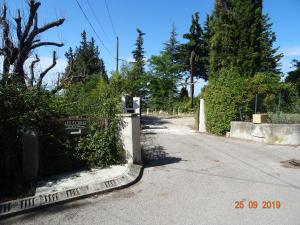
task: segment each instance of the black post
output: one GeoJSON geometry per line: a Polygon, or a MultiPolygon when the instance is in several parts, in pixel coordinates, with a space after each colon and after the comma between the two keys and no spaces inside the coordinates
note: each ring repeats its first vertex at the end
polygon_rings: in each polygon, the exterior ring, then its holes
{"type": "Polygon", "coordinates": [[[118,69],[119,65],[119,37],[117,37],[117,43],[116,58],[116,72],[119,73],[119,67],[118,69]]]}
{"type": "Polygon", "coordinates": [[[258,98],[258,94],[256,94],[255,103],[255,115],[257,112],[257,104],[258,98]]]}

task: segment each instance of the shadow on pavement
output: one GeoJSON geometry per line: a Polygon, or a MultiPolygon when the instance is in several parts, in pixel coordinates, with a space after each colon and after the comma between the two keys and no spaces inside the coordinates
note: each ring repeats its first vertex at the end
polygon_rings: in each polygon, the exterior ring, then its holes
{"type": "Polygon", "coordinates": [[[182,159],[178,157],[173,157],[166,153],[163,146],[154,146],[149,148],[143,149],[143,162],[145,163],[144,166],[146,168],[150,167],[161,166],[169,164],[177,163],[181,161],[182,159]]]}
{"type": "Polygon", "coordinates": [[[161,125],[169,123],[165,118],[150,116],[142,116],[141,119],[141,124],[144,125],[161,125]]]}

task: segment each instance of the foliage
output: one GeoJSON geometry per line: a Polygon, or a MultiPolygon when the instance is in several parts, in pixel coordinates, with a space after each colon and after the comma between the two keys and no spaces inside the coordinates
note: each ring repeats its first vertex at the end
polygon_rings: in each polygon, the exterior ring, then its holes
{"type": "Polygon", "coordinates": [[[105,167],[109,166],[113,164],[118,164],[124,162],[125,158],[123,147],[121,140],[118,134],[120,133],[120,118],[116,116],[111,118],[107,118],[103,121],[99,120],[94,122],[90,127],[89,133],[86,138],[81,138],[75,148],[75,154],[82,160],[90,167],[105,167]],[[103,122],[107,123],[103,126],[103,122]]]}
{"type": "Polygon", "coordinates": [[[300,123],[300,114],[298,113],[291,114],[289,113],[269,113],[268,115],[268,119],[270,123],[279,124],[291,124],[300,123]]]}
{"type": "Polygon", "coordinates": [[[202,78],[207,80],[206,66],[207,58],[203,31],[199,23],[199,13],[197,12],[192,16],[192,20],[190,28],[189,33],[184,34],[183,37],[189,41],[184,44],[180,45],[179,58],[183,68],[186,72],[190,71],[190,88],[191,104],[191,108],[193,108],[194,96],[194,78],[202,78]]]}
{"type": "Polygon", "coordinates": [[[208,131],[220,135],[229,130],[231,121],[236,120],[250,120],[255,110],[255,103],[256,95],[258,95],[258,103],[257,112],[263,113],[296,112],[299,110],[299,99],[295,89],[291,84],[282,82],[280,75],[273,73],[258,73],[253,76],[255,77],[246,78],[234,70],[222,70],[215,79],[211,79],[203,91],[202,96],[205,100],[206,124],[208,131]]]}
{"type": "Polygon", "coordinates": [[[21,83],[18,82],[5,85],[0,85],[0,134],[1,132],[0,141],[0,160],[1,164],[0,177],[1,188],[0,195],[14,192],[15,193],[19,191],[18,189],[24,184],[22,173],[22,137],[23,133],[29,130],[33,130],[40,136],[51,136],[54,129],[55,131],[56,124],[52,122],[54,118],[58,116],[58,114],[52,106],[51,103],[51,93],[42,89],[35,88],[29,89],[21,83]]]}
{"type": "Polygon", "coordinates": [[[194,70],[192,76],[200,78],[207,80],[207,75],[205,66],[206,58],[204,46],[204,34],[202,29],[199,23],[199,13],[197,12],[193,15],[192,16],[192,20],[190,28],[189,33],[184,34],[183,37],[188,40],[188,42],[180,46],[180,51],[181,49],[180,55],[182,62],[186,71],[190,71],[192,74],[191,67],[193,66],[194,70]],[[191,57],[194,57],[193,61],[192,63],[191,61],[191,57]],[[191,63],[193,64],[192,66],[191,63]]]}
{"type": "Polygon", "coordinates": [[[263,113],[280,111],[285,112],[293,112],[297,109],[297,105],[298,97],[295,88],[289,83],[281,82],[281,78],[280,75],[273,73],[257,73],[253,78],[249,78],[247,84],[248,94],[248,98],[250,103],[248,115],[254,113],[255,98],[257,93],[258,99],[257,112],[263,113]]]}
{"type": "Polygon", "coordinates": [[[66,68],[65,73],[71,73],[75,81],[85,81],[89,76],[95,74],[99,74],[106,82],[108,79],[103,60],[99,56],[100,54],[98,46],[95,45],[95,41],[93,36],[90,41],[87,41],[87,35],[85,31],[81,32],[82,39],[78,48],[77,46],[74,53],[73,50],[70,46],[69,50],[65,54],[68,63],[66,68]]]}
{"type": "Polygon", "coordinates": [[[142,74],[144,71],[145,62],[144,59],[144,54],[145,52],[143,47],[144,41],[143,36],[146,34],[139,29],[137,29],[138,35],[135,45],[136,47],[136,49],[132,51],[133,56],[134,60],[134,69],[138,74],[142,74]]]}
{"type": "MultiPolygon", "coordinates": [[[[165,46],[159,55],[153,56],[149,59],[149,70],[147,78],[148,95],[149,105],[151,110],[162,110],[172,112],[175,107],[177,111],[178,90],[182,76],[182,65],[179,61],[178,57],[179,53],[179,45],[176,36],[177,36],[174,24],[169,39],[164,45],[165,46]]],[[[183,99],[183,95],[181,99],[183,99]]]]}
{"type": "Polygon", "coordinates": [[[294,70],[289,72],[285,79],[285,82],[290,83],[296,87],[298,93],[298,97],[300,97],[300,61],[294,60],[293,59],[293,63],[295,68],[294,70]]]}
{"type": "Polygon", "coordinates": [[[130,81],[131,85],[127,87],[128,94],[132,97],[137,96],[142,96],[142,90],[144,87],[142,84],[141,79],[145,72],[144,67],[145,66],[144,55],[145,52],[143,47],[144,41],[143,36],[146,34],[141,31],[141,30],[137,29],[138,35],[135,45],[137,47],[132,52],[134,60],[131,67],[127,67],[131,69],[127,72],[127,79],[130,81]]]}
{"type": "MultiPolygon", "coordinates": [[[[22,171],[22,135],[24,131],[31,130],[35,131],[38,135],[40,148],[40,161],[39,176],[43,177],[76,169],[89,168],[96,166],[103,167],[118,163],[124,162],[124,152],[120,136],[120,130],[122,126],[122,122],[119,115],[120,111],[120,97],[119,93],[114,91],[111,86],[104,81],[100,79],[98,75],[93,75],[84,83],[77,83],[73,84],[60,95],[54,95],[50,92],[46,90],[35,88],[30,89],[19,83],[14,83],[7,85],[0,85],[0,130],[1,134],[0,139],[1,150],[0,151],[1,171],[0,175],[1,179],[1,194],[7,194],[2,189],[9,186],[18,187],[23,186],[22,171]],[[72,136],[67,135],[64,130],[62,118],[66,118],[72,116],[84,117],[89,120],[90,132],[86,137],[72,136]]],[[[7,189],[11,192],[17,190],[7,189]]]]}
{"type": "Polygon", "coordinates": [[[218,71],[224,68],[234,68],[242,75],[246,77],[252,76],[258,72],[272,72],[277,73],[278,63],[283,54],[276,54],[278,48],[272,48],[276,38],[275,34],[271,29],[272,24],[270,23],[267,15],[263,15],[262,8],[262,0],[255,1],[249,0],[238,0],[234,1],[226,0],[217,0],[215,8],[209,22],[210,35],[209,46],[209,76],[212,78],[219,74],[218,71]]]}
{"type": "Polygon", "coordinates": [[[113,164],[122,162],[123,150],[120,136],[120,130],[122,126],[122,123],[120,115],[121,111],[120,102],[120,94],[116,91],[102,79],[101,79],[96,75],[94,75],[84,84],[79,83],[72,86],[67,90],[63,96],[58,97],[58,111],[67,115],[85,117],[90,119],[89,134],[85,137],[79,139],[75,147],[75,153],[76,158],[82,161],[88,167],[100,166],[103,167],[113,164]]]}
{"type": "Polygon", "coordinates": [[[247,106],[247,102],[246,98],[247,94],[246,88],[246,81],[240,74],[233,70],[221,70],[216,79],[209,80],[209,85],[205,87],[203,94],[205,100],[205,104],[206,126],[208,131],[215,134],[221,135],[228,131],[230,127],[230,122],[234,120],[238,119],[238,111],[239,107],[247,106]]]}

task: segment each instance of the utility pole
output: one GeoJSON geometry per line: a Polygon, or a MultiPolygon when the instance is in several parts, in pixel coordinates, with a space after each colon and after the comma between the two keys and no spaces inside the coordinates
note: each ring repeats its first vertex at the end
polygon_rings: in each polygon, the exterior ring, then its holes
{"type": "Polygon", "coordinates": [[[117,45],[116,60],[116,72],[119,73],[119,67],[118,69],[119,65],[119,38],[117,35],[117,45]]]}

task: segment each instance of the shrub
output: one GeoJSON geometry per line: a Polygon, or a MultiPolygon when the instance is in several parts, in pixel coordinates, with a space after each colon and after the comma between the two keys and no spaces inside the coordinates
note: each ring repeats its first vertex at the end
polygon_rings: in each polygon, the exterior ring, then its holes
{"type": "Polygon", "coordinates": [[[52,123],[49,123],[53,118],[58,116],[58,114],[51,105],[52,95],[47,91],[33,88],[29,89],[19,83],[12,83],[4,85],[0,85],[0,166],[1,164],[0,175],[1,188],[0,195],[5,193],[6,191],[17,193],[23,184],[22,169],[22,135],[24,131],[33,130],[39,135],[48,136],[50,130],[54,129],[52,123]],[[7,186],[9,188],[5,190],[7,186]]]}
{"type": "Polygon", "coordinates": [[[292,84],[288,83],[281,82],[281,76],[277,74],[264,72],[266,73],[258,73],[253,77],[248,79],[247,84],[248,98],[250,103],[249,107],[251,114],[254,113],[255,105],[255,99],[256,93],[258,96],[257,112],[262,113],[281,111],[286,112],[293,112],[297,111],[297,108],[299,103],[299,99],[297,95],[297,92],[295,88],[292,84]]]}
{"type": "Polygon", "coordinates": [[[300,115],[299,113],[297,114],[278,113],[269,113],[268,116],[269,123],[282,124],[287,124],[300,123],[300,115]]]}
{"type": "MultiPolygon", "coordinates": [[[[258,73],[253,76],[255,77],[244,78],[233,70],[221,70],[215,79],[210,80],[208,85],[203,90],[201,94],[205,101],[206,126],[208,131],[212,133],[221,135],[230,130],[230,122],[234,120],[250,120],[255,110],[255,102],[256,94],[258,94],[258,112],[263,113],[270,113],[279,111],[292,113],[299,112],[299,99],[297,95],[297,92],[291,84],[282,82],[280,75],[272,73],[258,73]]],[[[279,121],[273,115],[272,117],[272,121],[279,121]]],[[[291,121],[286,118],[281,121],[291,121]]]]}
{"type": "Polygon", "coordinates": [[[226,131],[230,130],[230,121],[238,119],[239,113],[239,108],[247,106],[247,99],[244,97],[247,95],[246,88],[246,80],[236,72],[233,70],[222,70],[219,74],[216,79],[210,80],[208,85],[205,88],[202,95],[204,97],[205,101],[206,126],[208,131],[215,134],[221,135],[226,133],[226,131]]]}
{"type": "Polygon", "coordinates": [[[86,84],[77,84],[69,88],[64,95],[57,99],[59,110],[70,116],[84,116],[90,119],[89,133],[86,137],[80,138],[75,142],[77,142],[73,149],[75,158],[89,168],[97,166],[101,167],[105,167],[110,165],[124,162],[124,152],[120,136],[120,130],[122,126],[122,121],[120,115],[121,111],[120,100],[120,93],[101,79],[94,75],[86,84]]]}

